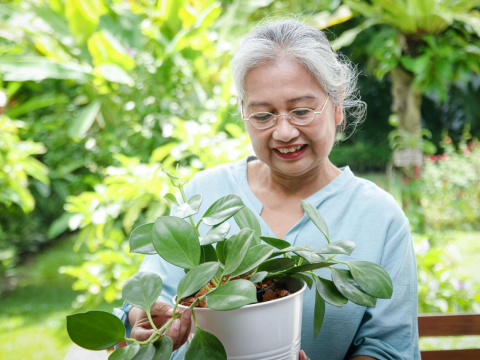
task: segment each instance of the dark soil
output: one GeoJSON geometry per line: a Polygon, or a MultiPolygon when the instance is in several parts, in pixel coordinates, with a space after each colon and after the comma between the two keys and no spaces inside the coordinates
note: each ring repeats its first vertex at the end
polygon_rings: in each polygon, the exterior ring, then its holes
{"type": "MultiPolygon", "coordinates": [[[[287,290],[286,286],[282,283],[277,283],[269,279],[255,284],[257,289],[257,293],[263,290],[264,292],[258,302],[266,302],[288,296],[292,293],[287,290]]],[[[198,298],[206,294],[207,292],[204,286],[201,290],[194,295],[188,297],[181,300],[180,304],[189,307],[198,298]]],[[[207,308],[206,303],[204,298],[195,306],[202,308],[207,308]]],[[[208,285],[209,288],[214,288],[214,285],[211,281],[208,285]]],[[[231,281],[237,280],[242,278],[236,278],[231,281]]],[[[249,279],[244,277],[241,279],[249,279]]]]}

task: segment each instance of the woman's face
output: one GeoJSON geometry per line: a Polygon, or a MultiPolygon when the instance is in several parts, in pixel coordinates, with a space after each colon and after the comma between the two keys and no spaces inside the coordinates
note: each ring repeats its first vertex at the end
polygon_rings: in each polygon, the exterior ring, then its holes
{"type": "MultiPolygon", "coordinates": [[[[316,116],[315,121],[308,125],[302,126],[291,124],[285,116],[278,117],[276,125],[263,131],[246,124],[255,153],[260,160],[269,166],[272,171],[287,176],[299,176],[322,168],[332,148],[335,135],[335,125],[341,124],[342,118],[341,108],[335,107],[329,99],[322,114],[316,116]],[[301,146],[300,150],[284,154],[279,149],[285,150],[294,146],[301,146]]],[[[275,114],[286,114],[296,108],[308,108],[320,111],[327,98],[327,94],[314,78],[301,64],[289,58],[283,58],[273,63],[259,66],[250,70],[245,77],[245,98],[243,104],[244,118],[253,113],[266,111],[275,114]]]]}

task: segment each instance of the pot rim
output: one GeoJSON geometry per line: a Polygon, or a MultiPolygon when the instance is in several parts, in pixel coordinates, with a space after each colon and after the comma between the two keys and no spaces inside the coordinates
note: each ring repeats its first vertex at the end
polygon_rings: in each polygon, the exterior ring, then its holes
{"type": "MultiPolygon", "coordinates": [[[[303,286],[299,290],[292,294],[288,296],[281,298],[265,302],[249,304],[244,306],[240,308],[229,310],[222,311],[220,312],[225,312],[244,309],[249,308],[265,306],[267,306],[270,304],[277,303],[282,301],[286,301],[291,298],[298,295],[303,293],[306,289],[307,285],[305,281],[301,279],[297,278],[296,279],[302,282],[303,286]]],[[[210,311],[216,311],[218,310],[213,310],[209,308],[200,308],[194,307],[195,312],[199,311],[203,312],[210,311]]],[[[185,309],[190,308],[188,307],[180,304],[179,303],[178,308],[185,309]]],[[[173,304],[177,303],[176,302],[177,295],[175,295],[172,299],[173,304]]]]}

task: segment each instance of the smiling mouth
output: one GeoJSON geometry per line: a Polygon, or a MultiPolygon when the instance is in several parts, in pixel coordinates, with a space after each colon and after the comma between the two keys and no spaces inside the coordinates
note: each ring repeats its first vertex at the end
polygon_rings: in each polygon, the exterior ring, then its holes
{"type": "Polygon", "coordinates": [[[286,147],[274,149],[277,151],[283,154],[292,153],[302,150],[306,145],[297,145],[299,146],[286,147]]]}

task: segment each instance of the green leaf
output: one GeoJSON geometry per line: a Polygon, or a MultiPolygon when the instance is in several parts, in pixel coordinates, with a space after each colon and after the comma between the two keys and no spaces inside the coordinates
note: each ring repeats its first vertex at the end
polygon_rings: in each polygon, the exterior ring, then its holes
{"type": "Polygon", "coordinates": [[[155,354],[153,358],[153,360],[169,360],[171,356],[173,349],[173,342],[171,338],[165,335],[158,340],[154,343],[153,344],[155,348],[155,354]]]}
{"type": "Polygon", "coordinates": [[[48,230],[48,231],[47,235],[48,239],[52,239],[56,237],[68,229],[68,224],[69,220],[73,215],[73,214],[65,212],[58,218],[54,221],[53,221],[48,230]]]}
{"type": "Polygon", "coordinates": [[[281,250],[286,248],[291,247],[291,244],[288,242],[284,240],[275,238],[261,236],[260,239],[267,243],[268,244],[276,248],[281,250]]]}
{"type": "Polygon", "coordinates": [[[83,43],[98,27],[100,16],[107,12],[103,1],[85,0],[80,2],[73,0],[67,0],[65,4],[65,16],[72,34],[76,38],[78,42],[83,43]]]}
{"type": "Polygon", "coordinates": [[[217,262],[218,260],[217,254],[214,247],[211,245],[203,245],[205,246],[201,246],[201,255],[200,264],[202,264],[208,262],[217,262]]]}
{"type": "Polygon", "coordinates": [[[172,204],[176,205],[178,206],[179,204],[176,198],[173,194],[169,193],[167,193],[164,197],[166,200],[172,204]]]}
{"type": "Polygon", "coordinates": [[[351,241],[346,240],[344,241],[339,241],[333,242],[314,251],[318,254],[341,254],[350,255],[353,251],[355,248],[355,243],[351,241]]]}
{"type": "Polygon", "coordinates": [[[256,288],[252,281],[240,279],[241,280],[233,280],[222,285],[212,292],[207,294],[206,299],[207,307],[213,310],[222,311],[233,310],[249,304],[257,302],[256,292],[256,288]]]}
{"type": "Polygon", "coordinates": [[[243,209],[237,212],[234,216],[236,222],[240,229],[248,228],[253,230],[256,237],[261,237],[261,227],[259,222],[256,216],[253,211],[246,207],[243,208],[243,209]]]}
{"type": "Polygon", "coordinates": [[[153,244],[158,254],[165,260],[173,265],[187,269],[191,269],[199,264],[201,252],[198,236],[194,228],[185,221],[177,217],[169,216],[165,216],[157,219],[153,227],[153,244]]]}
{"type": "Polygon", "coordinates": [[[78,138],[83,138],[92,125],[100,109],[101,105],[100,101],[96,100],[82,108],[77,117],[71,123],[68,130],[68,136],[75,139],[78,138]]]}
{"type": "Polygon", "coordinates": [[[313,285],[313,281],[311,277],[309,275],[298,273],[294,273],[294,274],[290,276],[293,277],[303,280],[307,285],[309,289],[311,289],[313,285]]]}
{"type": "Polygon", "coordinates": [[[129,86],[134,86],[135,82],[130,76],[123,68],[116,64],[105,63],[107,64],[100,64],[94,68],[93,73],[102,77],[109,82],[113,82],[121,84],[125,84],[129,86]]]}
{"type": "Polygon", "coordinates": [[[48,78],[59,79],[69,79],[83,83],[90,81],[94,77],[89,73],[90,69],[86,66],[71,62],[64,62],[60,63],[38,56],[3,56],[0,60],[0,72],[2,72],[4,81],[40,81],[48,78]]]}
{"type": "Polygon", "coordinates": [[[123,347],[116,350],[108,357],[108,360],[123,360],[127,359],[127,360],[131,359],[136,355],[140,348],[140,344],[135,343],[128,346],[123,347]]]}
{"type": "Polygon", "coordinates": [[[205,331],[198,327],[196,327],[195,332],[193,339],[188,348],[185,356],[185,360],[227,360],[227,355],[224,346],[218,338],[209,332],[205,331]]]}
{"type": "Polygon", "coordinates": [[[325,312],[325,302],[320,296],[316,290],[315,292],[315,298],[314,319],[314,337],[315,339],[318,335],[322,326],[324,320],[325,312]]]}
{"type": "Polygon", "coordinates": [[[153,254],[157,253],[153,245],[152,240],[152,232],[154,224],[149,222],[148,224],[144,224],[137,227],[131,232],[129,240],[130,248],[130,253],[153,254]]]}
{"type": "Polygon", "coordinates": [[[305,251],[294,251],[294,253],[308,261],[310,263],[319,263],[324,261],[324,258],[320,256],[312,251],[307,251],[309,250],[305,251]]]}
{"type": "Polygon", "coordinates": [[[76,344],[84,348],[91,350],[100,350],[109,348],[124,340],[125,327],[120,319],[114,315],[110,313],[102,311],[87,311],[89,312],[75,314],[67,316],[67,331],[72,341],[76,344]]]}
{"type": "Polygon", "coordinates": [[[238,267],[231,275],[234,276],[246,273],[260,265],[263,261],[267,260],[273,252],[274,248],[269,245],[265,244],[260,244],[249,248],[244,259],[238,267]]]}
{"type": "Polygon", "coordinates": [[[316,288],[318,292],[325,301],[332,305],[337,307],[341,307],[348,302],[348,299],[343,296],[338,290],[333,282],[329,280],[324,279],[320,277],[316,277],[316,288]]]}
{"type": "Polygon", "coordinates": [[[363,261],[357,261],[353,262],[346,262],[353,278],[364,291],[375,298],[390,299],[393,293],[393,283],[388,273],[381,267],[373,262],[363,261]]]}
{"type": "Polygon", "coordinates": [[[375,307],[376,303],[376,299],[363,291],[358,285],[353,278],[349,270],[332,268],[332,278],[334,283],[341,294],[349,300],[358,305],[370,307],[375,307]]]}
{"type": "Polygon", "coordinates": [[[284,258],[280,258],[276,259],[272,259],[265,262],[258,267],[258,271],[266,271],[270,273],[274,273],[282,271],[287,270],[295,266],[295,261],[294,259],[284,258]]]}
{"type": "Polygon", "coordinates": [[[136,354],[132,359],[133,360],[153,360],[156,350],[153,344],[149,343],[151,344],[146,345],[142,345],[139,350],[136,354]]]}
{"type": "Polygon", "coordinates": [[[143,310],[148,313],[149,313],[152,306],[158,298],[162,290],[163,284],[161,277],[153,272],[138,272],[130,278],[125,284],[122,290],[122,296],[124,300],[130,304],[143,310]]]}
{"type": "Polygon", "coordinates": [[[227,252],[225,260],[225,266],[223,276],[231,274],[239,267],[246,255],[249,248],[250,242],[252,241],[254,234],[253,230],[249,229],[243,229],[237,234],[224,242],[227,248],[227,252]]]}
{"type": "Polygon", "coordinates": [[[234,215],[244,207],[244,205],[240,197],[236,195],[232,194],[223,197],[218,200],[213,204],[210,207],[203,216],[202,219],[205,224],[211,226],[217,225],[227,220],[234,215]]]}
{"type": "Polygon", "coordinates": [[[206,245],[211,244],[222,241],[224,240],[226,236],[230,229],[230,224],[227,222],[225,222],[211,228],[207,234],[201,241],[201,245],[206,245]]]}
{"type": "Polygon", "coordinates": [[[196,293],[214,277],[219,267],[219,263],[215,262],[208,262],[197,266],[189,271],[182,279],[179,283],[177,289],[177,293],[178,299],[182,299],[186,297],[196,293]]]}
{"type": "Polygon", "coordinates": [[[309,246],[291,246],[289,247],[288,247],[274,251],[273,255],[277,256],[282,254],[287,253],[299,251],[313,251],[313,247],[309,246]]]}
{"type": "Polygon", "coordinates": [[[258,272],[252,275],[249,279],[252,283],[258,283],[262,281],[268,274],[268,272],[264,271],[260,272],[258,272]]]}
{"type": "Polygon", "coordinates": [[[316,226],[324,235],[327,239],[328,241],[329,239],[329,231],[327,225],[325,221],[315,206],[308,202],[304,200],[301,200],[301,205],[305,212],[316,226]]]}
{"type": "Polygon", "coordinates": [[[227,252],[225,248],[225,241],[221,241],[223,242],[218,242],[215,249],[219,261],[224,265],[225,263],[225,256],[227,252]]]}
{"type": "Polygon", "coordinates": [[[334,265],[336,265],[336,263],[330,262],[320,262],[322,263],[309,264],[305,264],[297,266],[294,267],[286,271],[287,274],[294,273],[309,271],[314,270],[321,268],[328,267],[334,265]]]}
{"type": "Polygon", "coordinates": [[[201,194],[196,194],[189,199],[188,202],[178,206],[175,212],[175,216],[181,218],[185,218],[193,215],[197,213],[199,209],[202,202],[203,198],[201,194]]]}

